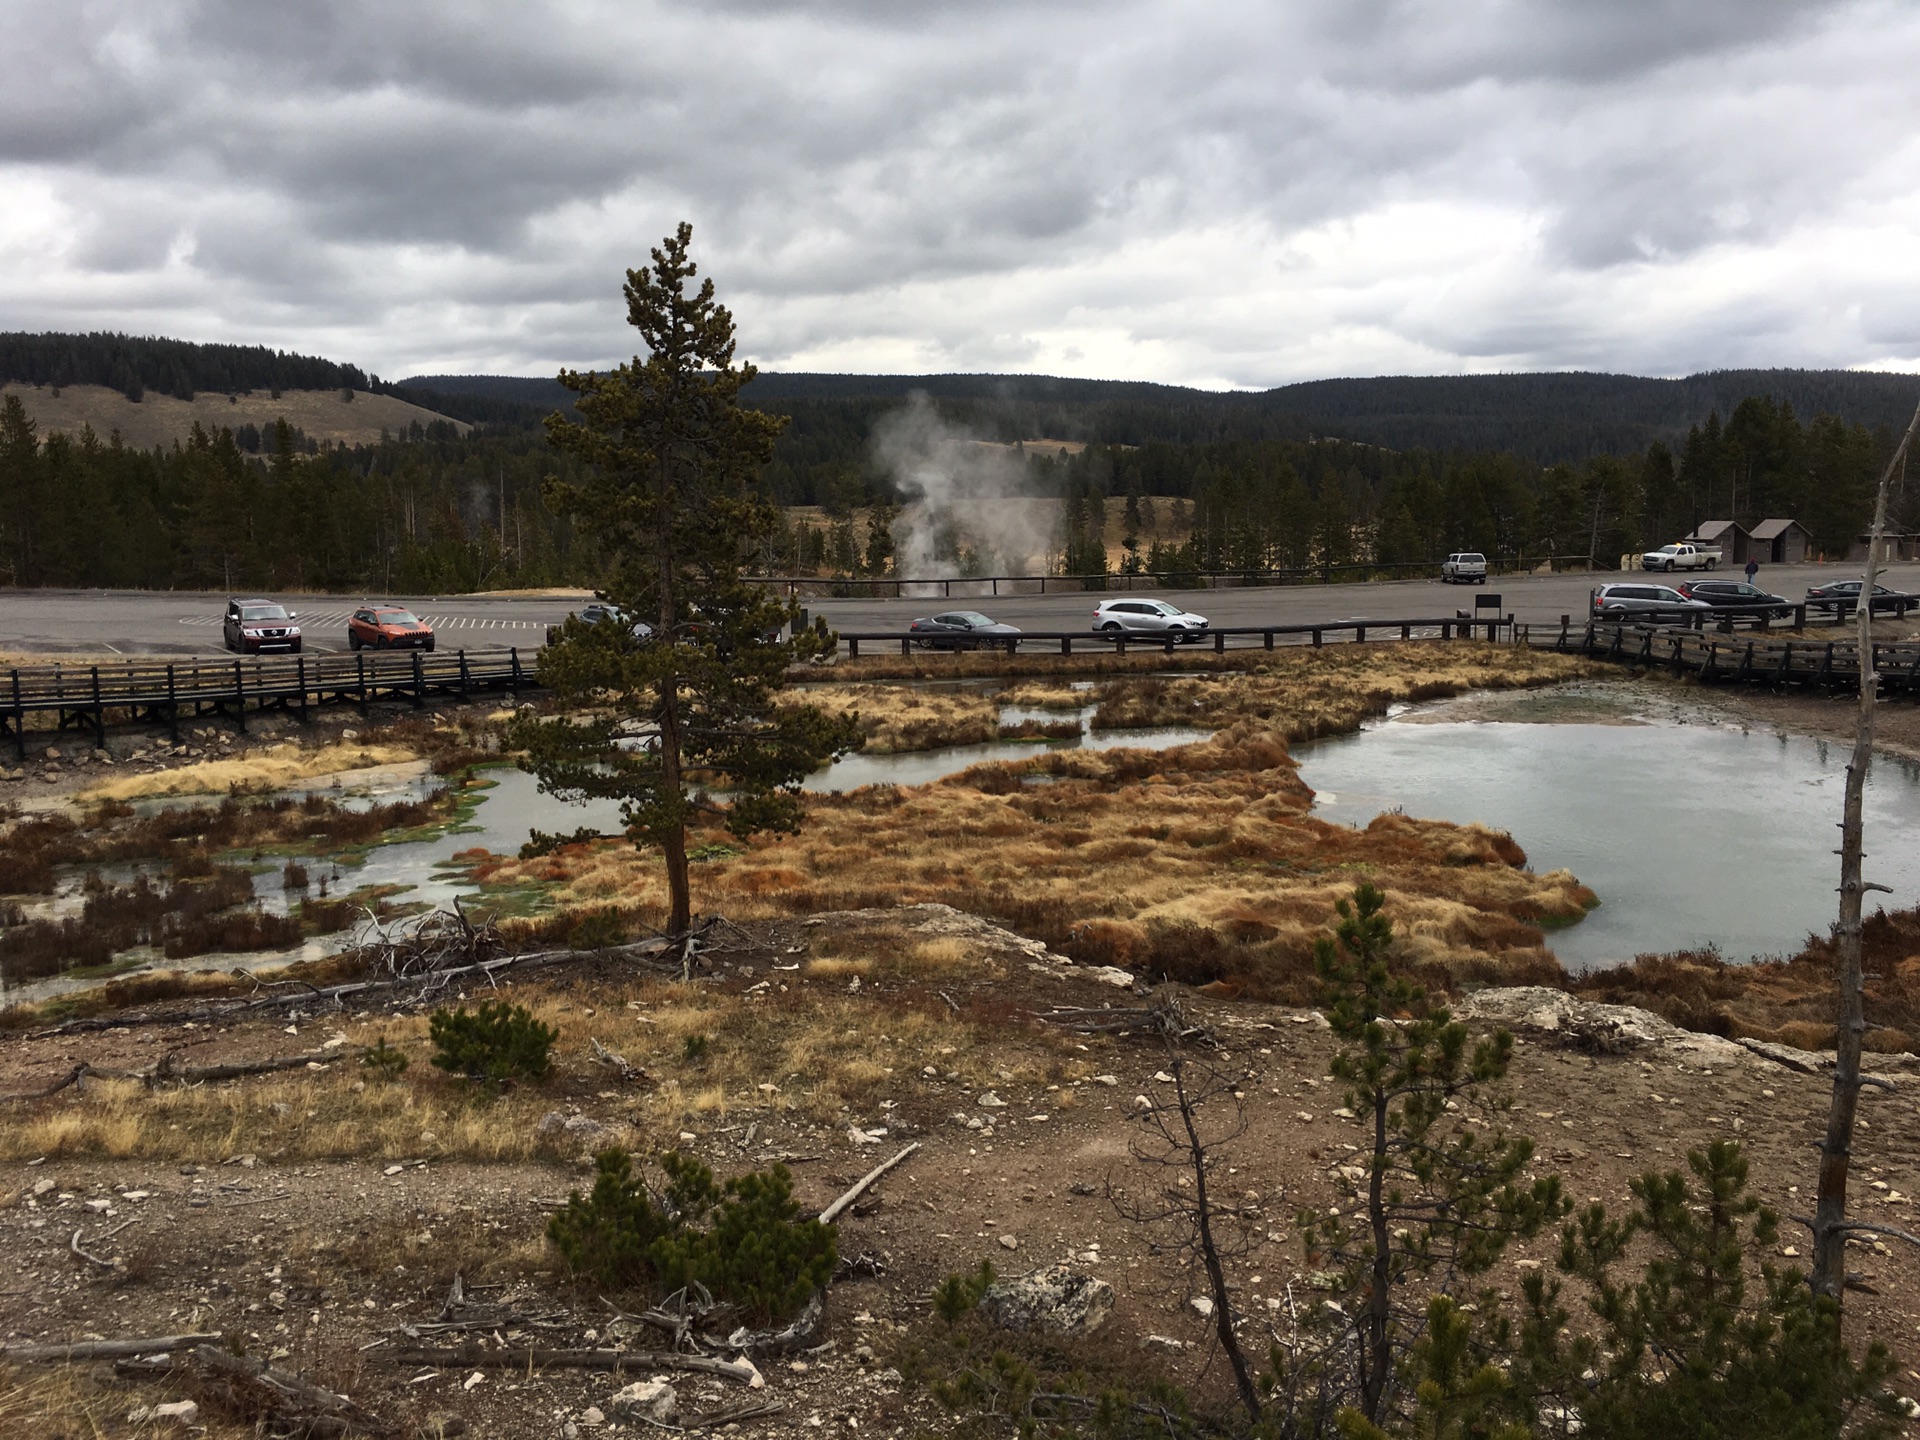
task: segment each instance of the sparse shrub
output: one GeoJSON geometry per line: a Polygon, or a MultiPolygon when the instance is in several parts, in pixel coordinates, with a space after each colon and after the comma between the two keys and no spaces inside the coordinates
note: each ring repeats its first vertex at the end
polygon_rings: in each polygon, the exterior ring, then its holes
{"type": "Polygon", "coordinates": [[[408,1068],[409,1062],[408,1057],[400,1051],[389,1046],[383,1035],[370,1047],[361,1054],[360,1063],[363,1067],[377,1073],[382,1079],[393,1080],[408,1068]]]}
{"type": "Polygon", "coordinates": [[[595,1186],[585,1199],[577,1190],[549,1222],[547,1236],[575,1272],[603,1286],[663,1295],[694,1284],[705,1286],[716,1298],[737,1305],[750,1320],[778,1322],[797,1312],[829,1280],[837,1260],[837,1241],[832,1227],[801,1218],[784,1165],[717,1183],[711,1170],[699,1161],[670,1152],[660,1160],[668,1182],[658,1203],[634,1172],[631,1155],[615,1147],[598,1155],[595,1186]]]}
{"type": "Polygon", "coordinates": [[[935,1314],[951,1328],[977,1307],[997,1276],[990,1261],[982,1258],[976,1271],[965,1274],[950,1272],[935,1289],[932,1297],[935,1314]]]}
{"type": "Polygon", "coordinates": [[[598,950],[626,944],[628,937],[626,925],[618,910],[604,909],[583,916],[568,933],[568,947],[575,950],[598,950]]]}
{"type": "Polygon", "coordinates": [[[683,1042],[683,1059],[688,1063],[699,1063],[706,1059],[711,1049],[711,1037],[698,1033],[686,1035],[683,1042]]]}
{"type": "Polygon", "coordinates": [[[549,1050],[559,1031],[536,1020],[526,1008],[497,1001],[482,1003],[477,1012],[440,1009],[430,1017],[430,1036],[437,1050],[431,1061],[436,1067],[461,1076],[502,1084],[515,1078],[541,1079],[551,1071],[549,1050]]]}

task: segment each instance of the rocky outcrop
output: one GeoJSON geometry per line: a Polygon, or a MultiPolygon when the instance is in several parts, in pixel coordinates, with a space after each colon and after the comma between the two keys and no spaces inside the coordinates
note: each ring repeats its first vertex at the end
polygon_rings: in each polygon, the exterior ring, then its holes
{"type": "Polygon", "coordinates": [[[1018,1330],[1034,1329],[1069,1335],[1090,1335],[1104,1323],[1114,1306],[1114,1293],[1110,1284],[1062,1264],[996,1282],[985,1291],[979,1307],[998,1328],[1018,1330]]]}

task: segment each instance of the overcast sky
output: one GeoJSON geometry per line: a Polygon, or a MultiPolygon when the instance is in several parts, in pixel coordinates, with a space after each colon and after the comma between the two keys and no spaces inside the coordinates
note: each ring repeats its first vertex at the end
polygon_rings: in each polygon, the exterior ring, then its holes
{"type": "Polygon", "coordinates": [[[680,218],[694,223],[696,255],[737,314],[742,350],[767,368],[843,371],[1026,371],[1247,388],[1336,375],[1559,368],[1670,374],[1744,365],[1920,367],[1920,6],[1742,0],[1605,0],[1268,3],[828,0],[679,4],[631,0],[0,0],[0,329],[108,329],[270,345],[352,361],[391,378],[440,370],[537,374],[632,353],[619,284],[680,218]]]}

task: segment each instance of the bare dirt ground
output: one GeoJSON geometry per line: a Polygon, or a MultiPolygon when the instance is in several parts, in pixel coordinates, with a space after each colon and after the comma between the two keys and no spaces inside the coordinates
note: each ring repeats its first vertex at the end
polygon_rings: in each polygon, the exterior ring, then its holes
{"type": "MultiPolygon", "coordinates": [[[[671,1148],[698,1155],[724,1176],[781,1160],[793,1170],[802,1204],[817,1209],[905,1142],[922,1147],[839,1224],[841,1256],[875,1262],[831,1287],[825,1338],[805,1353],[761,1362],[766,1388],[675,1374],[684,1412],[710,1413],[769,1398],[785,1410],[741,1429],[775,1434],[816,1424],[846,1433],[945,1432],[953,1421],[900,1373],[929,1329],[928,1292],[941,1276],[989,1259],[1003,1275],[1063,1261],[1112,1283],[1118,1303],[1096,1346],[1114,1368],[1159,1369],[1217,1401],[1225,1378],[1185,1275],[1152,1232],[1118,1217],[1105,1189],[1139,1194],[1146,1174],[1129,1153],[1139,1096],[1162,1095],[1167,1052],[1154,1037],[1081,1035],[1034,1018],[1057,1005],[1140,1004],[1125,985],[943,907],[821,916],[757,929],[691,984],[601,959],[504,988],[562,1030],[554,1077],[488,1101],[427,1066],[421,1007],[14,1038],[0,1054],[0,1093],[43,1086],[77,1063],[135,1069],[176,1046],[195,1064],[335,1048],[349,1058],[316,1069],[170,1092],[99,1080],[8,1107],[0,1181],[0,1333],[5,1343],[208,1330],[340,1392],[401,1432],[536,1436],[582,1434],[628,1375],[485,1364],[505,1349],[622,1343],[603,1297],[572,1285],[542,1238],[544,1219],[588,1174],[581,1150],[614,1138],[647,1155],[671,1148]],[[504,1318],[477,1329],[433,1332],[456,1273],[504,1318]],[[349,1057],[378,1034],[414,1058],[397,1081],[368,1080],[349,1057]],[[395,1363],[406,1345],[477,1345],[459,1364],[395,1363]],[[642,1072],[624,1081],[590,1057],[596,1038],[642,1072]],[[546,1114],[581,1117],[580,1135],[540,1133],[546,1114]],[[711,1042],[697,1061],[682,1041],[696,1032],[711,1042]]],[[[1732,1133],[1748,1147],[1758,1194],[1785,1214],[1805,1213],[1827,1083],[1721,1040],[1668,1032],[1617,1055],[1570,1049],[1554,1016],[1522,996],[1501,1013],[1521,1017],[1512,1126],[1538,1138],[1535,1172],[1558,1171],[1574,1199],[1624,1207],[1631,1176],[1683,1166],[1686,1150],[1732,1133]]],[[[1312,1011],[1211,999],[1175,989],[1190,1019],[1211,1029],[1207,1058],[1238,1076],[1250,1127],[1226,1159],[1229,1194],[1263,1208],[1271,1239],[1232,1276],[1255,1352],[1313,1295],[1291,1214],[1347,1198],[1341,1171],[1363,1140],[1326,1073],[1332,1038],[1312,1011]]],[[[0,1429],[23,1435],[123,1436],[131,1409],[202,1392],[163,1379],[117,1378],[110,1364],[8,1367],[0,1355],[0,1429]]],[[[1893,1091],[1867,1093],[1855,1191],[1867,1217],[1910,1225],[1920,1184],[1919,1073],[1895,1070],[1893,1091]]],[[[1920,1390],[1920,1260],[1877,1243],[1859,1246],[1849,1325],[1894,1347],[1903,1391],[1920,1390]]],[[[1558,1248],[1546,1237],[1514,1250],[1494,1279],[1507,1290],[1558,1248]]],[[[250,1434],[251,1420],[207,1403],[210,1436],[250,1434]]],[[[1779,1260],[1792,1264],[1806,1242],[1788,1221],[1779,1260]]]]}

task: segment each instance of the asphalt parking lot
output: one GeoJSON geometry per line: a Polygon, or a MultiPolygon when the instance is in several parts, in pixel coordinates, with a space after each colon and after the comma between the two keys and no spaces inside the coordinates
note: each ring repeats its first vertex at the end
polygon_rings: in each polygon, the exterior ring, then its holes
{"type": "MultiPolygon", "coordinates": [[[[1687,577],[1575,574],[1494,577],[1483,587],[1449,585],[1433,580],[1190,590],[1140,588],[1132,593],[1163,598],[1207,616],[1214,627],[1438,619],[1474,609],[1475,596],[1500,595],[1502,612],[1535,624],[1557,623],[1561,615],[1583,616],[1593,584],[1627,578],[1666,582],[1687,577]]],[[[63,591],[9,591],[0,595],[0,652],[54,656],[64,653],[201,656],[225,654],[220,622],[227,595],[178,592],[63,591]]],[[[310,653],[345,651],[347,618],[353,608],[371,599],[407,605],[436,629],[441,648],[538,648],[547,630],[584,602],[575,592],[541,596],[382,597],[274,595],[299,617],[310,653]]],[[[1119,581],[1103,596],[1087,593],[989,595],[981,583],[953,581],[951,595],[839,599],[802,597],[811,612],[841,631],[896,631],[919,617],[950,609],[976,609],[1028,631],[1089,631],[1097,601],[1123,592],[1119,581]]],[[[1763,566],[1757,583],[1789,600],[1799,600],[1810,585],[1861,574],[1860,565],[1763,566]]],[[[1920,592],[1920,563],[1890,566],[1883,583],[1898,589],[1920,592]]]]}

